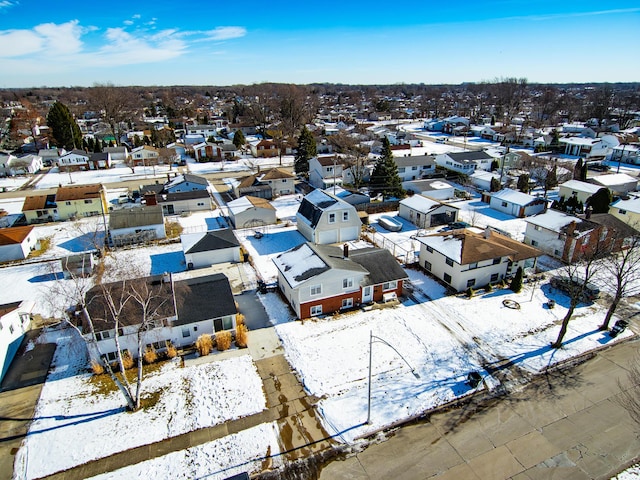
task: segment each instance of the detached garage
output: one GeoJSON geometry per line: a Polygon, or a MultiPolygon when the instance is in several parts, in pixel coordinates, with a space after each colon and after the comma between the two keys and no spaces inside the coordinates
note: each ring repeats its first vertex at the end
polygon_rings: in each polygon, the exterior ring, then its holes
{"type": "Polygon", "coordinates": [[[33,226],[26,226],[22,227],[15,227],[0,229],[0,262],[5,262],[26,259],[31,251],[36,249],[38,241],[33,226]]]}
{"type": "Polygon", "coordinates": [[[208,231],[203,233],[187,234],[181,235],[181,241],[186,263],[188,269],[204,268],[216,264],[240,261],[240,244],[232,230],[227,228],[218,230],[208,231]]]}

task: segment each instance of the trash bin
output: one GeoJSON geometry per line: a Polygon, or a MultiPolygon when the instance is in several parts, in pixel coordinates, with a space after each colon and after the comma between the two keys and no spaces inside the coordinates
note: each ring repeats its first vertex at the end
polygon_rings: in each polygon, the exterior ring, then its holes
{"type": "Polygon", "coordinates": [[[469,373],[467,378],[467,382],[471,388],[476,388],[482,381],[482,377],[477,371],[473,371],[469,373]]]}
{"type": "Polygon", "coordinates": [[[554,299],[553,301],[552,299],[547,302],[547,305],[549,309],[553,309],[554,308],[556,303],[554,299]]]}

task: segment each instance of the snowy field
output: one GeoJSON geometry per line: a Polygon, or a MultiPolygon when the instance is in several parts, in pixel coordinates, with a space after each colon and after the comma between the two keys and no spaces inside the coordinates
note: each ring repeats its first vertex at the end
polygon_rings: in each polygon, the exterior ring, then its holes
{"type": "MultiPolygon", "coordinates": [[[[29,432],[15,460],[15,478],[31,479],[40,477],[125,450],[198,429],[216,425],[262,411],[266,406],[261,380],[249,355],[182,368],[177,361],[167,362],[161,368],[146,375],[143,384],[142,398],[158,395],[158,401],[152,406],[131,414],[125,411],[122,395],[116,390],[109,393],[97,392],[100,387],[90,373],[85,373],[86,357],[84,343],[73,329],[48,332],[49,340],[58,344],[48,378],[43,388],[29,432]],[[70,449],[69,439],[74,439],[70,449]]],[[[204,457],[207,452],[223,452],[240,440],[236,439],[207,446],[192,454],[202,459],[205,468],[222,469],[238,464],[243,451],[239,449],[237,456],[219,457],[206,463],[204,457]]],[[[264,456],[270,447],[275,448],[273,428],[268,425],[254,430],[252,440],[246,447],[255,456],[264,456]]],[[[185,452],[183,457],[188,461],[190,455],[185,452]]]]}
{"type": "MultiPolygon", "coordinates": [[[[490,389],[500,381],[490,376],[486,368],[506,359],[524,371],[534,373],[554,364],[614,341],[605,333],[597,330],[606,309],[599,305],[579,305],[570,324],[563,349],[550,349],[550,343],[556,339],[560,322],[568,307],[568,298],[556,291],[551,291],[548,284],[536,285],[534,291],[528,284],[519,295],[507,289],[479,295],[471,299],[461,296],[446,296],[442,286],[418,271],[408,270],[411,280],[407,288],[413,288],[412,296],[396,307],[366,312],[361,311],[314,320],[279,324],[276,328],[284,344],[287,357],[301,376],[305,386],[312,394],[322,398],[320,405],[328,431],[347,442],[473,392],[465,382],[469,371],[479,371],[490,389]],[[370,332],[394,347],[398,352],[378,341],[374,342],[371,419],[371,425],[364,425],[367,415],[367,386],[370,332]],[[517,301],[521,308],[513,311],[501,303],[506,298],[517,301]],[[550,298],[557,302],[555,309],[548,309],[545,304],[550,298]],[[420,376],[419,380],[413,376],[408,365],[420,376]]],[[[617,340],[633,334],[628,330],[617,340]]]]}
{"type": "Polygon", "coordinates": [[[43,178],[38,181],[36,188],[41,189],[56,188],[60,185],[78,184],[79,185],[99,183],[105,184],[136,180],[140,180],[142,183],[149,182],[154,179],[165,179],[168,172],[175,172],[177,169],[164,165],[155,166],[135,167],[134,172],[127,166],[122,163],[117,163],[112,168],[103,170],[93,170],[74,172],[62,172],[56,167],[52,168],[43,178]]]}

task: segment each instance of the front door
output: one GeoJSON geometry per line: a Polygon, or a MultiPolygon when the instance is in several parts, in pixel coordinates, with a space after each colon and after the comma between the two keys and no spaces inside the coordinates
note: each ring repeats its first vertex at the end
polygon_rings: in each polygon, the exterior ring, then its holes
{"type": "Polygon", "coordinates": [[[373,298],[372,293],[373,289],[372,286],[367,286],[363,288],[362,299],[362,303],[369,303],[371,302],[373,298]]]}

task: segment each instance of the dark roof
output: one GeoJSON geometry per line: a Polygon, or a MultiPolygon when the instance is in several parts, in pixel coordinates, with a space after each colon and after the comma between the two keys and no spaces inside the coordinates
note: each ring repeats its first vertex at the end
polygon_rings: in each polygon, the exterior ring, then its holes
{"type": "Polygon", "coordinates": [[[589,220],[592,222],[605,227],[609,230],[615,231],[617,238],[629,238],[637,235],[640,233],[636,229],[609,213],[602,213],[600,214],[592,214],[589,220]]]}
{"type": "Polygon", "coordinates": [[[188,200],[204,198],[210,198],[210,193],[206,190],[195,190],[191,191],[181,192],[168,193],[164,193],[156,194],[156,199],[158,203],[172,202],[184,200],[188,200]]]}
{"type": "Polygon", "coordinates": [[[367,285],[375,285],[384,283],[390,281],[405,279],[409,277],[393,256],[388,250],[372,247],[363,249],[351,250],[348,257],[354,262],[360,265],[369,272],[365,279],[367,285]]]}
{"type": "Polygon", "coordinates": [[[142,207],[130,208],[111,211],[109,215],[109,229],[113,230],[154,225],[160,225],[164,223],[164,217],[162,207],[158,205],[149,205],[142,207]]]}
{"type": "Polygon", "coordinates": [[[183,177],[184,181],[203,185],[208,185],[208,181],[206,178],[198,176],[191,174],[183,174],[183,177]]]}
{"type": "MultiPolygon", "coordinates": [[[[153,294],[149,310],[155,312],[154,318],[163,320],[177,315],[177,320],[171,322],[172,325],[179,326],[209,319],[213,319],[237,313],[234,299],[228,279],[225,275],[219,273],[211,275],[172,282],[163,280],[162,275],[129,280],[129,282],[143,281],[153,294]],[[175,304],[173,294],[175,291],[175,304]]],[[[113,328],[113,318],[106,307],[103,288],[113,293],[115,299],[122,290],[123,282],[115,282],[108,284],[95,286],[86,294],[87,310],[94,324],[95,331],[101,331],[113,328]]],[[[140,323],[142,311],[138,303],[130,301],[126,303],[120,318],[120,326],[136,325],[140,323]]],[[[84,334],[89,332],[86,322],[83,326],[84,334]]]]}
{"type": "Polygon", "coordinates": [[[475,160],[479,160],[492,159],[492,157],[483,151],[465,151],[467,152],[449,153],[447,154],[449,157],[457,161],[461,161],[468,160],[472,161],[475,160]]]}
{"type": "Polygon", "coordinates": [[[161,193],[164,189],[164,185],[162,184],[151,184],[147,185],[142,185],[140,188],[140,193],[143,195],[149,193],[161,193]]]}
{"type": "Polygon", "coordinates": [[[240,243],[235,236],[232,229],[226,228],[228,229],[223,229],[206,232],[202,238],[192,246],[184,253],[195,253],[239,247],[240,243]]]}
{"type": "Polygon", "coordinates": [[[20,301],[16,301],[18,302],[14,302],[0,305],[0,317],[1,317],[15,310],[19,307],[22,302],[20,301]]]}
{"type": "Polygon", "coordinates": [[[216,274],[179,281],[174,284],[176,295],[178,318],[173,325],[184,325],[205,320],[218,318],[237,313],[235,302],[229,281],[224,274],[218,273],[216,274]]]}

